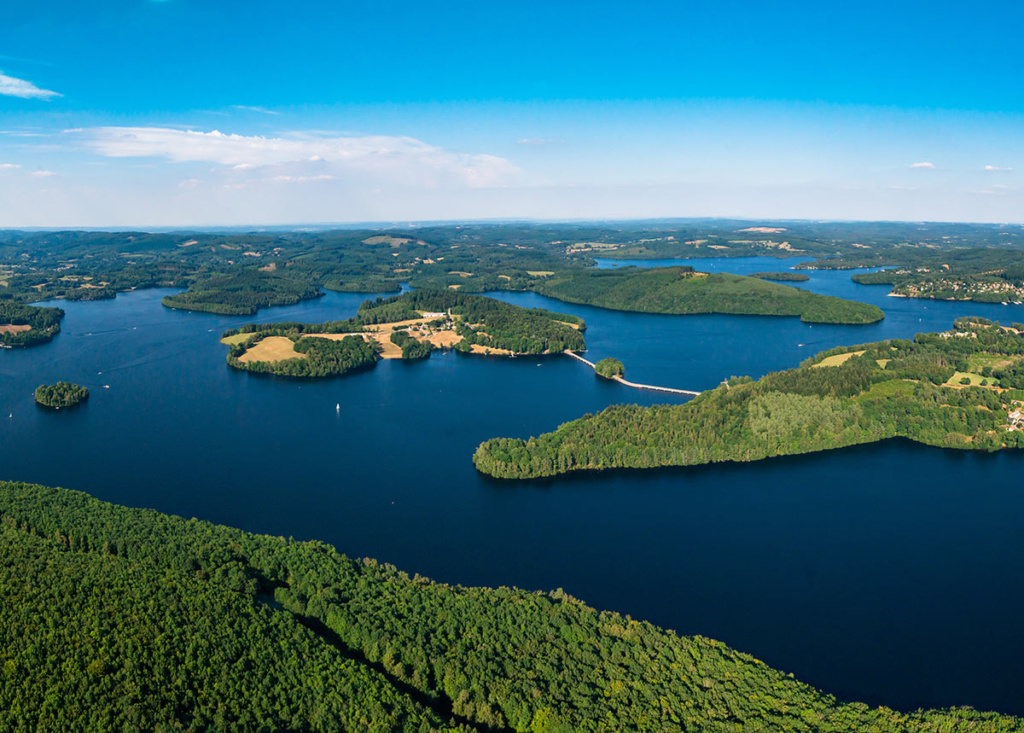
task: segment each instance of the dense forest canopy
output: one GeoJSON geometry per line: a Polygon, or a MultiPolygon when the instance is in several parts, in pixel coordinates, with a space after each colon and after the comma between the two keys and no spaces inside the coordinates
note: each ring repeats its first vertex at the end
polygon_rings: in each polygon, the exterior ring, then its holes
{"type": "Polygon", "coordinates": [[[620,310],[654,313],[677,314],[721,313],[732,314],[798,316],[805,322],[851,324],[867,324],[883,319],[885,314],[875,306],[823,295],[754,278],[722,273],[708,274],[694,271],[689,267],[645,268],[624,267],[615,269],[578,272],[568,277],[552,277],[536,287],[537,291],[544,295],[566,301],[620,310]]]}
{"type": "Polygon", "coordinates": [[[597,375],[608,379],[612,379],[616,377],[624,377],[625,374],[624,365],[617,359],[609,357],[600,360],[594,364],[594,368],[597,375]]]}
{"type": "Polygon", "coordinates": [[[41,385],[36,388],[34,395],[36,402],[46,407],[58,409],[62,407],[69,407],[88,399],[89,393],[86,387],[67,382],[59,382],[52,385],[41,385]]]}
{"type": "Polygon", "coordinates": [[[479,471],[500,478],[534,478],[581,470],[695,465],[727,461],[752,461],[775,456],[812,452],[900,437],[939,447],[987,450],[1024,447],[1024,344],[1022,333],[977,319],[958,319],[953,331],[836,349],[819,354],[796,369],[770,374],[759,380],[733,380],[682,405],[643,407],[619,405],[565,424],[553,432],[529,440],[498,438],[482,443],[473,459],[479,471]],[[971,386],[962,386],[966,376],[971,386]]]}
{"type": "Polygon", "coordinates": [[[804,282],[810,279],[808,275],[802,273],[790,272],[759,272],[751,273],[748,277],[781,282],[804,282]]]}
{"type": "Polygon", "coordinates": [[[81,493],[17,483],[0,483],[0,578],[5,600],[0,606],[0,633],[4,682],[0,687],[0,728],[7,730],[85,730],[534,731],[704,731],[773,730],[845,732],[959,731],[981,733],[1024,729],[1024,720],[967,709],[907,713],[841,702],[753,658],[707,638],[682,636],[612,612],[595,610],[559,590],[547,593],[444,585],[369,559],[350,559],[321,542],[298,542],[101,502],[81,493]]]}

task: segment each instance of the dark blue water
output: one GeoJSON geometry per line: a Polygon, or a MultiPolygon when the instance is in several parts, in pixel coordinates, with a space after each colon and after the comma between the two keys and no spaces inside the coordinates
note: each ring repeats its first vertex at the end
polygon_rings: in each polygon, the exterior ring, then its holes
{"type": "MultiPolygon", "coordinates": [[[[371,556],[446,582],[564,589],[596,606],[618,610],[680,631],[718,638],[839,696],[903,708],[962,705],[1024,714],[1024,638],[1017,626],[1024,609],[1023,453],[979,455],[939,451],[903,442],[756,464],[582,476],[528,484],[491,481],[475,473],[469,458],[479,441],[498,435],[530,436],[615,402],[671,402],[675,399],[607,383],[565,357],[505,360],[440,354],[418,364],[382,363],[368,373],[304,384],[228,370],[219,333],[248,319],[164,310],[158,291],[142,291],[99,303],[65,303],[64,333],[42,348],[0,351],[0,477],[73,487],[105,499],[279,535],[323,539],[352,556],[371,556]],[[84,407],[55,414],[36,408],[31,394],[36,384],[62,379],[88,384],[94,395],[84,407]]],[[[807,288],[877,302],[890,317],[868,327],[813,327],[788,318],[648,316],[566,305],[530,294],[505,294],[503,300],[577,313],[588,321],[587,341],[593,356],[617,355],[635,380],[689,388],[710,387],[729,374],[759,374],[789,366],[829,346],[947,328],[953,317],[970,314],[1024,322],[1024,308],[887,299],[886,289],[855,286],[847,273],[813,273],[807,288]]],[[[364,296],[332,294],[316,301],[263,312],[258,320],[320,320],[351,315],[364,296]]]]}

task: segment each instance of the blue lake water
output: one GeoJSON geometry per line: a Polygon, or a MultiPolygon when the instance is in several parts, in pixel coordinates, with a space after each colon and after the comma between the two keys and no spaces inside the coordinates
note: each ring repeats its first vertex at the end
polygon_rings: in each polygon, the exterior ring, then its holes
{"type": "MultiPolygon", "coordinates": [[[[899,442],[753,464],[574,476],[544,482],[506,483],[479,476],[469,460],[475,447],[489,436],[531,436],[614,403],[682,402],[668,395],[637,391],[598,379],[582,365],[564,357],[502,359],[440,354],[416,364],[385,362],[358,376],[302,383],[235,372],[226,366],[221,331],[254,319],[176,312],[159,305],[165,291],[140,291],[97,303],[64,303],[63,332],[48,346],[0,352],[0,477],[81,489],[103,499],[280,535],[325,540],[352,556],[371,556],[449,583],[561,588],[597,607],[613,609],[689,634],[719,638],[838,696],[905,709],[959,705],[1024,714],[1024,637],[1017,628],[1024,609],[1024,453],[981,455],[945,451],[899,442]],[[52,414],[36,407],[31,392],[38,383],[68,380],[89,385],[93,397],[81,408],[52,414]]],[[[811,326],[793,318],[639,315],[564,304],[532,294],[497,294],[504,301],[576,313],[586,319],[590,354],[620,358],[635,381],[702,390],[735,373],[756,376],[793,365],[825,348],[948,328],[957,315],[980,315],[1006,322],[1024,320],[1024,307],[947,303],[886,298],[887,288],[856,286],[847,272],[809,272],[808,289],[873,302],[887,311],[886,321],[870,326],[811,326]]],[[[352,315],[365,296],[333,293],[315,301],[260,312],[257,320],[327,320],[352,315]]],[[[780,269],[780,260],[695,261],[697,268],[741,272],[780,269]]]]}

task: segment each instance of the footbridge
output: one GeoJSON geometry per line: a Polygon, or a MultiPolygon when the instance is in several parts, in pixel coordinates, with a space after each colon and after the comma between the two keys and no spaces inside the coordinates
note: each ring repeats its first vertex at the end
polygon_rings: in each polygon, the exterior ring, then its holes
{"type": "MultiPolygon", "coordinates": [[[[615,381],[626,386],[634,388],[672,394],[676,394],[690,396],[698,396],[702,392],[643,384],[628,381],[622,377],[617,376],[612,378],[615,381]]],[[[572,351],[567,350],[563,353],[587,365],[593,369],[596,369],[596,365],[592,362],[572,351]]]]}

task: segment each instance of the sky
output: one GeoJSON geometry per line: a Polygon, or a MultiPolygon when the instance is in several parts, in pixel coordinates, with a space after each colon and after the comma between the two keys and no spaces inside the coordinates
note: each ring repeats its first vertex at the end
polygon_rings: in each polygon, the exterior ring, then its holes
{"type": "Polygon", "coordinates": [[[1023,222],[1024,209],[1024,63],[1018,42],[1024,3],[894,0],[845,3],[709,1],[472,2],[199,0],[5,0],[0,9],[0,228],[245,226],[446,220],[707,217],[1023,222]]]}

